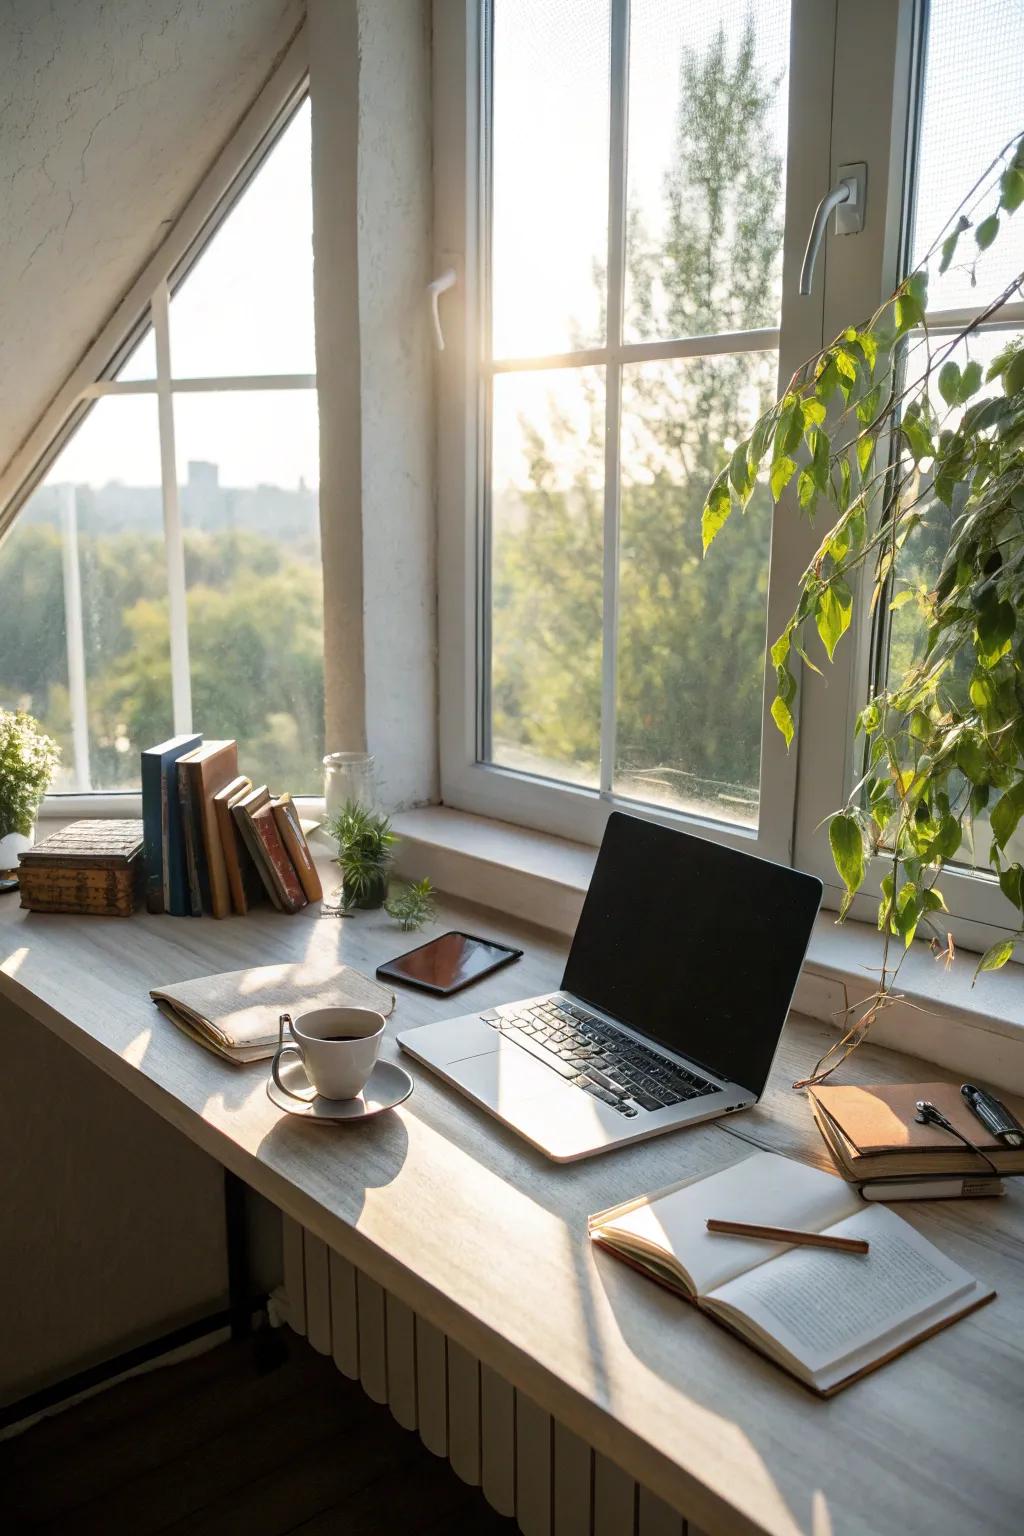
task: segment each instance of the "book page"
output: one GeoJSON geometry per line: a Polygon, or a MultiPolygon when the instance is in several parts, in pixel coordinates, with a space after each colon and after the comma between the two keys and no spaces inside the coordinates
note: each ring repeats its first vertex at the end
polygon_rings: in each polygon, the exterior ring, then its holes
{"type": "Polygon", "coordinates": [[[703,1296],[728,1280],[785,1252],[785,1245],[706,1232],[708,1218],[723,1219],[819,1231],[860,1208],[861,1203],[855,1190],[834,1175],[773,1153],[758,1152],[743,1161],[600,1224],[600,1230],[606,1237],[627,1239],[622,1245],[628,1252],[657,1251],[670,1253],[695,1294],[703,1296]]]}
{"type": "Polygon", "coordinates": [[[886,1352],[886,1339],[917,1317],[924,1322],[935,1309],[975,1289],[975,1279],[918,1234],[910,1224],[882,1206],[872,1206],[829,1228],[830,1235],[866,1238],[871,1248],[866,1256],[806,1247],[792,1247],[771,1263],[733,1279],[708,1298],[712,1306],[733,1309],[754,1324],[756,1331],[775,1341],[813,1375],[867,1351],[872,1359],[886,1352]]]}

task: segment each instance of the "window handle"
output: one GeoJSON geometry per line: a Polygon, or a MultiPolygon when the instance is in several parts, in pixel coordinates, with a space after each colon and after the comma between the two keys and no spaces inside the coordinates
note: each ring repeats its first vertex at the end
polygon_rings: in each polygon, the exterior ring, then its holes
{"type": "Polygon", "coordinates": [[[818,203],[812,222],[801,270],[798,291],[801,296],[809,296],[812,290],[813,274],[821,244],[832,212],[837,210],[836,235],[859,233],[863,229],[866,194],[866,163],[859,163],[839,167],[837,182],[818,203]]]}
{"type": "Polygon", "coordinates": [[[445,344],[439,310],[439,298],[441,294],[454,286],[457,280],[454,268],[449,268],[428,284],[435,341],[437,350],[445,351],[445,344]]]}

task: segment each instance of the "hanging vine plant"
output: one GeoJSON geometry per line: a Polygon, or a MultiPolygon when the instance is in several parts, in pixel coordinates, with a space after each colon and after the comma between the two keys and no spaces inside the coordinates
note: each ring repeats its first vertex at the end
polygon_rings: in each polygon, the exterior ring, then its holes
{"type": "Polygon", "coordinates": [[[867,322],[850,327],[795,373],[786,391],[740,444],[708,493],[702,519],[704,554],[732,513],[745,510],[759,475],[767,473],[775,501],[794,478],[800,508],[812,521],[827,516],[829,525],[799,583],[797,605],[769,652],[777,680],[771,715],[789,747],[796,729],[794,657],[820,672],[809,651],[819,644],[829,663],[851,622],[858,579],[870,572],[872,613],[915,605],[923,638],[916,655],[876,684],[855,725],[865,745],[861,778],[828,823],[832,856],[844,888],[841,921],[876,857],[886,860],[877,917],[883,941],[880,984],[808,1081],[821,1080],[860,1042],[881,1007],[891,1002],[899,960],[889,963],[893,943],[905,950],[920,932],[950,957],[953,943],[940,924],[947,905],[939,883],[945,866],[959,857],[990,866],[1013,912],[1012,933],[981,956],[978,972],[1004,966],[1024,937],[1024,867],[1007,852],[1024,811],[1024,336],[1009,341],[986,370],[970,353],[971,338],[1022,292],[1022,271],[956,334],[931,335],[926,318],[929,269],[937,261],[939,274],[961,261],[971,270],[1024,201],[1023,134],[1008,144],[960,205],[921,264],[867,322]],[[905,574],[915,544],[949,526],[948,544],[931,581],[911,581],[905,574]]]}

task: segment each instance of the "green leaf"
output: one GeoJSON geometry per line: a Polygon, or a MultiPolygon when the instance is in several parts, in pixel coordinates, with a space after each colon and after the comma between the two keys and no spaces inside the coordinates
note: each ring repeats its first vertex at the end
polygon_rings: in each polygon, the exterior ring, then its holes
{"type": "Polygon", "coordinates": [[[855,409],[859,421],[865,425],[870,424],[877,414],[882,400],[882,385],[876,385],[857,402],[855,409]]]}
{"type": "Polygon", "coordinates": [[[728,471],[730,483],[743,502],[748,498],[753,485],[753,480],[748,461],[748,446],[746,442],[741,442],[736,448],[731,458],[728,471]]]}
{"type": "Polygon", "coordinates": [[[949,360],[941,368],[938,377],[938,387],[943,399],[948,406],[952,406],[957,402],[961,376],[959,366],[955,361],[949,360]]]}
{"type": "Polygon", "coordinates": [[[996,703],[996,684],[987,673],[977,673],[972,677],[968,690],[970,699],[982,716],[983,723],[987,725],[992,718],[996,703]]]}
{"type": "Polygon", "coordinates": [[[970,226],[970,222],[965,216],[961,215],[955,228],[943,242],[941,249],[941,258],[938,270],[940,274],[945,273],[951,264],[961,234],[970,226]]]}
{"type": "Polygon", "coordinates": [[[1016,625],[1014,608],[1008,601],[990,603],[979,612],[976,628],[976,643],[979,661],[985,666],[991,668],[1009,650],[1016,625]]]}
{"type": "Polygon", "coordinates": [[[958,820],[953,815],[946,815],[940,822],[938,830],[930,845],[925,857],[930,862],[936,859],[947,861],[954,858],[960,847],[962,839],[962,829],[958,820]]]}
{"type": "Polygon", "coordinates": [[[1020,910],[1024,911],[1024,871],[1020,863],[1016,862],[999,872],[999,885],[1004,895],[1020,910]]]}
{"type": "Polygon", "coordinates": [[[784,456],[773,462],[770,479],[770,487],[773,500],[778,501],[797,467],[796,462],[790,457],[784,456]]]}
{"type": "Polygon", "coordinates": [[[728,520],[732,510],[732,501],[724,477],[720,475],[711,487],[702,514],[702,545],[705,556],[714,539],[728,520]]]}
{"type": "Polygon", "coordinates": [[[973,736],[964,736],[958,745],[956,755],[957,768],[974,785],[988,784],[989,776],[989,764],[987,756],[978,741],[973,736]]]}
{"type": "Polygon", "coordinates": [[[957,403],[965,403],[980,388],[982,381],[982,370],[981,365],[977,360],[968,362],[963,372],[957,395],[957,403]]]}
{"type": "Polygon", "coordinates": [[[777,669],[783,667],[790,652],[792,628],[788,627],[772,645],[770,653],[772,663],[777,669]]]}
{"type": "Polygon", "coordinates": [[[909,947],[914,937],[918,923],[924,909],[924,903],[922,895],[913,881],[907,881],[901,889],[897,898],[893,922],[896,932],[904,938],[905,947],[909,947]]]}
{"type": "Polygon", "coordinates": [[[1024,388],[1024,348],[1013,352],[1007,362],[1003,375],[1004,392],[1008,396],[1014,395],[1024,388]]]}
{"type": "Polygon", "coordinates": [[[920,304],[911,294],[907,293],[896,300],[895,309],[895,317],[897,329],[900,334],[904,333],[923,321],[924,317],[924,312],[920,304]]]}
{"type": "Polygon", "coordinates": [[[855,357],[846,348],[840,348],[835,350],[835,365],[840,376],[852,383],[856,381],[858,369],[855,357]]]}
{"type": "Polygon", "coordinates": [[[809,469],[802,469],[798,478],[798,496],[800,508],[805,510],[816,500],[817,490],[814,479],[809,469]]]}
{"type": "Polygon", "coordinates": [[[1001,206],[1008,212],[1012,214],[1024,200],[1024,171],[1012,165],[1003,174],[1001,181],[1001,206]]]}
{"type": "Polygon", "coordinates": [[[777,697],[773,701],[771,707],[771,714],[774,722],[784,738],[788,750],[793,739],[795,732],[793,717],[788,705],[781,698],[777,697]]]}
{"type": "Polygon", "coordinates": [[[1019,782],[1003,794],[993,807],[989,817],[993,837],[999,848],[1004,848],[1013,834],[1024,811],[1024,782],[1019,782]]]}
{"type": "Polygon", "coordinates": [[[916,464],[924,458],[931,456],[933,452],[933,446],[929,433],[919,417],[907,415],[901,423],[901,430],[916,464]]]}
{"type": "Polygon", "coordinates": [[[821,428],[813,430],[812,460],[810,469],[813,482],[819,491],[825,492],[829,484],[830,472],[830,438],[821,428]]]}
{"type": "Polygon", "coordinates": [[[927,308],[928,286],[928,274],[926,268],[920,268],[911,274],[905,281],[904,287],[906,292],[916,301],[923,313],[927,308]]]}
{"type": "Polygon", "coordinates": [[[998,215],[992,214],[985,219],[976,227],[975,237],[978,248],[983,251],[992,245],[999,232],[999,220],[998,215]]]}
{"type": "Polygon", "coordinates": [[[992,971],[1002,968],[1013,956],[1015,945],[1015,940],[1006,940],[995,943],[986,950],[975,971],[975,981],[981,972],[992,971]]]}
{"type": "Polygon", "coordinates": [[[814,396],[804,399],[802,406],[802,419],[805,432],[812,427],[820,425],[825,419],[827,413],[825,404],[814,396]]]}
{"type": "Polygon", "coordinates": [[[844,915],[864,878],[864,848],[861,830],[855,818],[850,813],[842,813],[833,817],[829,825],[829,840],[834,863],[846,890],[840,915],[844,915]]]}
{"type": "Polygon", "coordinates": [[[862,435],[857,441],[857,459],[860,472],[862,477],[866,476],[874,454],[875,442],[874,438],[868,435],[862,435]]]}
{"type": "Polygon", "coordinates": [[[825,586],[818,599],[815,616],[818,631],[830,661],[833,657],[836,645],[849,626],[852,616],[852,597],[846,582],[837,576],[825,586]]]}

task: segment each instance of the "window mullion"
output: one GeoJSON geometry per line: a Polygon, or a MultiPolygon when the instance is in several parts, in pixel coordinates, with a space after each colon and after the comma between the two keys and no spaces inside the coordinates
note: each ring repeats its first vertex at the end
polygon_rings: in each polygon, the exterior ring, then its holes
{"type": "Polygon", "coordinates": [[[177,480],[169,334],[169,290],[164,281],[156,288],[151,303],[157,362],[157,390],[166,568],[168,581],[170,646],[173,717],[175,734],[192,732],[192,715],[184,548],[177,480]]]}
{"type": "Polygon", "coordinates": [[[607,343],[609,350],[605,381],[605,434],[603,560],[602,685],[600,749],[600,787],[603,794],[612,793],[616,752],[616,692],[619,574],[621,365],[614,357],[622,343],[625,266],[627,123],[628,97],[629,0],[612,0],[611,22],[607,298],[607,343]]]}

